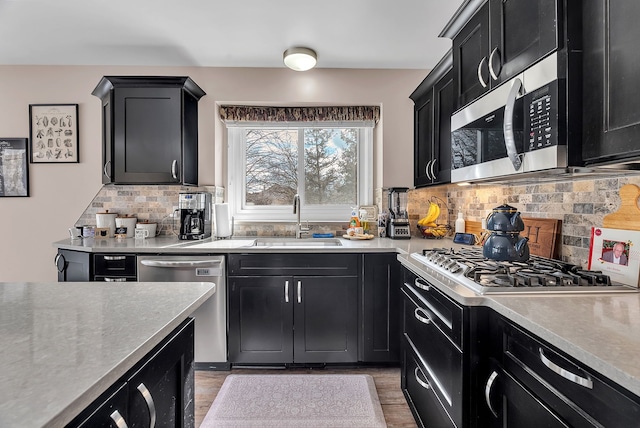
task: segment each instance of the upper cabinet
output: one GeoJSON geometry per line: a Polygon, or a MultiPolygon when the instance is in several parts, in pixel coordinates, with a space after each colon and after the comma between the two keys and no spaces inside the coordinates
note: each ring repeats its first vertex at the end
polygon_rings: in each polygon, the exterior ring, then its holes
{"type": "Polygon", "coordinates": [[[107,184],[171,184],[198,185],[198,101],[206,93],[188,77],[172,77],[104,76],[92,93],[102,100],[103,144],[103,160],[102,183],[107,184]]]}
{"type": "Polygon", "coordinates": [[[637,22],[640,15],[640,2],[633,0],[612,1],[608,0],[590,0],[583,3],[583,101],[583,158],[587,164],[608,163],[640,157],[640,85],[637,78],[640,67],[640,52],[637,48],[637,42],[640,38],[640,27],[637,22]]]}
{"type": "Polygon", "coordinates": [[[473,0],[452,19],[440,36],[453,38],[453,53],[455,74],[454,79],[456,102],[456,108],[462,107],[492,88],[513,77],[535,62],[559,48],[559,29],[560,4],[555,0],[489,0],[484,2],[473,0]]]}
{"type": "Polygon", "coordinates": [[[436,66],[410,96],[414,103],[414,186],[419,187],[438,184],[449,183],[451,175],[451,115],[454,109],[454,89],[451,51],[436,66]]]}

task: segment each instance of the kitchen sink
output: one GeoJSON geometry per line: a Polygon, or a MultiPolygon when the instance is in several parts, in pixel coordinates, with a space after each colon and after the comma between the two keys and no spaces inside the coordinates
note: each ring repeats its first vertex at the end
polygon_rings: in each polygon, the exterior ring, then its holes
{"type": "Polygon", "coordinates": [[[312,238],[306,239],[284,238],[273,238],[269,239],[257,239],[255,242],[255,246],[262,247],[302,247],[306,248],[311,247],[331,247],[340,246],[343,244],[337,239],[318,239],[312,238]]]}

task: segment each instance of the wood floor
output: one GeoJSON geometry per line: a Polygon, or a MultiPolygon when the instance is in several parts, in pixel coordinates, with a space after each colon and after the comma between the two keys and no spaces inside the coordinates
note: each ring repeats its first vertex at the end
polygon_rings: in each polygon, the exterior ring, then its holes
{"type": "Polygon", "coordinates": [[[196,370],[195,375],[195,426],[199,427],[211,404],[215,398],[227,375],[232,374],[321,374],[325,373],[352,374],[368,374],[373,377],[388,428],[395,428],[400,427],[405,428],[417,426],[400,388],[400,368],[394,368],[318,369],[297,369],[274,370],[234,369],[230,371],[210,371],[196,370]]]}

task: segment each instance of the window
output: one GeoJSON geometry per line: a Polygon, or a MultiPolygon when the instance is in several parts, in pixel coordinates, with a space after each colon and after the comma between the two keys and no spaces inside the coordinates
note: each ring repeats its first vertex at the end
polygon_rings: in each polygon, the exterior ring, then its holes
{"type": "Polygon", "coordinates": [[[228,127],[229,145],[229,180],[228,193],[231,210],[237,220],[295,221],[292,208],[294,195],[300,194],[302,219],[310,221],[347,221],[352,207],[372,203],[372,128],[355,126],[349,122],[325,124],[313,126],[287,123],[274,123],[267,125],[249,125],[245,122],[240,126],[228,127]]]}

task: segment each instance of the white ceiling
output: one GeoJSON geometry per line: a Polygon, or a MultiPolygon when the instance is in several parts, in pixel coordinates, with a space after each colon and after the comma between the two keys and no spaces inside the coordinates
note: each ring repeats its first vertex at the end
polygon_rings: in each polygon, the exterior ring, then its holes
{"type": "Polygon", "coordinates": [[[0,65],[131,65],[233,67],[283,67],[282,54],[285,49],[295,46],[306,46],[318,51],[318,68],[386,68],[431,69],[450,47],[452,41],[436,37],[464,0],[145,0],[0,0],[0,65]]]}

